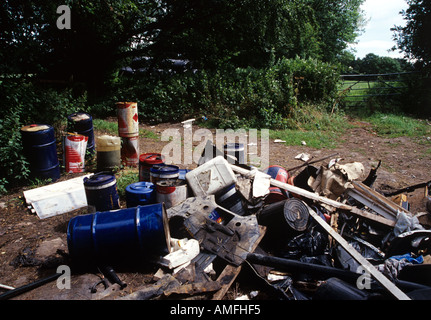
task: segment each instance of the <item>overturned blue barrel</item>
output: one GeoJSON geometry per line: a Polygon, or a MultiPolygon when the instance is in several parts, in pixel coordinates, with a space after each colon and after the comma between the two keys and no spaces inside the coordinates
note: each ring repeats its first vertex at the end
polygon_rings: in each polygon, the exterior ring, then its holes
{"type": "Polygon", "coordinates": [[[45,124],[30,124],[32,125],[23,126],[20,131],[21,131],[23,150],[24,155],[29,163],[30,172],[32,178],[57,180],[60,178],[60,169],[57,151],[56,140],[53,127],[45,124]]]}
{"type": "Polygon", "coordinates": [[[115,175],[111,174],[107,172],[101,172],[93,175],[89,177],[84,177],[84,187],[87,200],[87,205],[94,211],[105,211],[112,210],[120,208],[120,204],[115,175]]]}
{"type": "Polygon", "coordinates": [[[133,183],[127,186],[125,190],[126,200],[126,204],[128,208],[133,207],[140,205],[145,205],[152,204],[156,202],[156,188],[153,183],[144,181],[133,183]]]}
{"type": "Polygon", "coordinates": [[[69,221],[67,229],[67,236],[68,250],[72,259],[79,262],[100,262],[113,263],[133,260],[137,261],[148,257],[164,255],[170,252],[170,235],[168,221],[166,211],[164,205],[159,203],[131,208],[107,211],[90,214],[76,216],[69,221]]]}
{"type": "Polygon", "coordinates": [[[83,112],[76,112],[71,114],[67,118],[67,128],[68,132],[75,132],[78,134],[83,135],[88,137],[87,147],[87,151],[94,154],[95,147],[95,143],[93,125],[93,120],[91,115],[87,113],[83,112]]]}

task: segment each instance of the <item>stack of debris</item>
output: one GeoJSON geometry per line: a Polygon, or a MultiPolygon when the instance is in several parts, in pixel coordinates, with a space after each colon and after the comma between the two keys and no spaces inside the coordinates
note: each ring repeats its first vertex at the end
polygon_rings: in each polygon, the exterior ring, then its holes
{"type": "MultiPolygon", "coordinates": [[[[204,153],[197,168],[185,171],[182,177],[175,175],[175,181],[182,180],[181,186],[187,185],[187,195],[167,206],[155,196],[147,196],[147,192],[152,192],[145,183],[145,201],[152,200],[142,205],[138,203],[126,209],[99,212],[75,217],[69,222],[68,233],[69,253],[74,262],[95,263],[103,270],[109,270],[108,274],[121,289],[127,285],[117,278],[111,266],[130,259],[158,266],[159,270],[154,275],[155,282],[126,295],[122,295],[120,299],[161,299],[186,295],[198,295],[205,299],[222,299],[244,266],[249,267],[269,292],[275,293],[277,299],[299,300],[338,299],[366,300],[371,299],[431,299],[431,282],[428,275],[431,269],[431,226],[420,218],[430,213],[413,215],[401,193],[417,188],[425,188],[428,197],[430,182],[389,194],[377,192],[372,186],[377,176],[377,168],[372,169],[367,177],[363,164],[356,162],[343,164],[340,158],[331,158],[328,165],[312,166],[332,156],[311,162],[307,157],[299,175],[288,177],[291,171],[278,166],[272,166],[263,172],[238,161],[230,164],[228,154],[214,149],[213,157],[204,153]]],[[[166,178],[164,187],[174,190],[180,184],[166,178]]],[[[116,298],[120,296],[107,295],[103,299],[116,298]]],[[[158,163],[159,169],[167,165],[158,163]]]]}

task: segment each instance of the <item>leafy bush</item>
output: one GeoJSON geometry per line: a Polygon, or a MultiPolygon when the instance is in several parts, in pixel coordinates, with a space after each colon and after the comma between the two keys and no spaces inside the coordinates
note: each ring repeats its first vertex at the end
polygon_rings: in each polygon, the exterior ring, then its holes
{"type": "Polygon", "coordinates": [[[73,98],[70,90],[57,91],[51,88],[46,88],[38,86],[29,82],[17,82],[3,81],[0,85],[0,97],[4,106],[0,117],[0,156],[2,160],[0,163],[0,193],[4,193],[9,189],[19,183],[25,181],[29,178],[29,172],[28,163],[23,154],[20,130],[22,126],[34,123],[49,124],[55,128],[57,139],[61,137],[61,130],[65,125],[67,121],[67,115],[84,107],[83,102],[84,97],[77,99],[73,98]]]}

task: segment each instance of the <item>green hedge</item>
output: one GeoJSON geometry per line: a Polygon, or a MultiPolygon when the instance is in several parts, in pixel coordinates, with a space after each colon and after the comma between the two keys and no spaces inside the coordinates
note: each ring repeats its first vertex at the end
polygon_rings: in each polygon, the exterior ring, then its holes
{"type": "Polygon", "coordinates": [[[285,128],[288,122],[286,121],[303,102],[326,103],[331,106],[337,92],[338,70],[335,66],[312,59],[297,59],[283,59],[272,66],[265,69],[245,68],[226,68],[225,70],[188,72],[181,74],[142,78],[131,78],[120,81],[114,95],[117,100],[125,99],[137,101],[140,118],[149,121],[178,121],[188,117],[205,116],[211,121],[211,125],[223,128],[247,127],[260,128],[285,128]]]}
{"type": "Polygon", "coordinates": [[[53,125],[60,140],[60,129],[65,125],[68,114],[78,111],[84,111],[92,114],[93,118],[103,118],[116,115],[115,102],[122,101],[137,101],[140,121],[148,122],[180,121],[190,117],[206,117],[209,125],[221,128],[262,128],[281,129],[289,127],[290,119],[297,114],[303,102],[324,104],[330,102],[335,97],[338,74],[334,66],[311,59],[305,60],[298,58],[289,60],[284,59],[265,69],[243,68],[226,68],[225,70],[211,71],[200,70],[196,72],[191,71],[179,74],[171,74],[118,78],[109,89],[108,94],[101,97],[92,97],[88,99],[85,95],[74,97],[72,89],[56,89],[25,81],[4,81],[0,83],[0,96],[3,106],[0,121],[0,193],[29,178],[28,165],[22,154],[20,127],[32,123],[41,123],[53,125]]]}

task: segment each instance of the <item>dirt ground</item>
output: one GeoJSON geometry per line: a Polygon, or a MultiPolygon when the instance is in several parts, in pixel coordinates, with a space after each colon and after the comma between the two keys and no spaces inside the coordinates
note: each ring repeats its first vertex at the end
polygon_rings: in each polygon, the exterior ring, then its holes
{"type": "MultiPolygon", "coordinates": [[[[24,202],[23,191],[31,187],[26,186],[0,198],[0,284],[17,288],[53,274],[57,265],[64,263],[67,252],[66,230],[68,222],[72,217],[86,212],[86,208],[42,220],[28,210],[24,202]]],[[[338,152],[337,157],[343,158],[343,163],[358,161],[364,165],[366,173],[381,160],[382,164],[377,173],[377,179],[374,185],[375,189],[394,190],[431,180],[431,155],[429,151],[430,145],[425,136],[421,142],[404,137],[390,139],[378,137],[372,130],[371,125],[367,123],[355,123],[355,127],[345,132],[342,138],[344,142],[334,149],[326,149],[316,150],[303,145],[289,146],[269,140],[269,165],[280,165],[287,169],[303,164],[294,157],[301,153],[308,153],[316,160],[338,152]]],[[[57,290],[55,281],[13,298],[17,300],[80,300],[99,299],[103,286],[98,287],[98,293],[94,294],[88,289],[99,280],[97,269],[82,273],[79,277],[72,276],[72,286],[76,290],[57,290]]],[[[130,293],[143,284],[154,281],[153,276],[158,267],[148,266],[147,270],[133,270],[129,272],[119,272],[119,277],[129,285],[123,291],[123,295],[130,293]]],[[[158,139],[141,137],[139,153],[160,152],[167,143],[158,139]]],[[[407,195],[411,207],[411,213],[425,212],[424,189],[420,189],[407,195]]],[[[181,123],[152,125],[139,124],[143,128],[159,135],[167,128],[183,129],[181,123]]],[[[224,299],[234,299],[245,292],[240,283],[234,283],[224,299]]],[[[80,174],[62,176],[61,181],[80,174]]],[[[326,164],[329,159],[315,164],[315,166],[326,164]]],[[[291,172],[292,176],[298,174],[300,170],[291,172]]],[[[8,290],[0,288],[0,295],[8,290]]],[[[194,132],[199,128],[193,126],[194,132]]],[[[102,132],[95,132],[96,136],[102,132]]],[[[187,167],[193,169],[195,165],[187,167]]],[[[124,200],[121,205],[125,207],[124,200]]]]}

